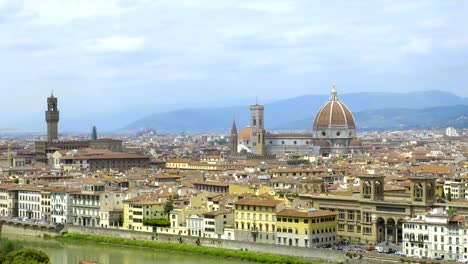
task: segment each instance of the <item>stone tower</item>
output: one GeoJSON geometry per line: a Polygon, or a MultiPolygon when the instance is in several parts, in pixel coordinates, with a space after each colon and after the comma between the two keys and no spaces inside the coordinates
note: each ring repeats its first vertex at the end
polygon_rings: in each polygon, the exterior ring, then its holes
{"type": "MultiPolygon", "coordinates": [[[[251,105],[250,108],[250,116],[251,116],[250,120],[251,136],[250,135],[251,141],[251,146],[250,146],[253,153],[258,154],[260,153],[257,153],[259,149],[257,146],[257,144],[259,141],[257,134],[257,132],[262,131],[264,131],[264,106],[257,103],[255,105],[251,105]]],[[[260,149],[264,148],[260,145],[260,149]]],[[[264,154],[259,154],[262,155],[264,154]]]]}
{"type": "Polygon", "coordinates": [[[47,133],[49,143],[51,141],[58,140],[58,129],[59,113],[57,105],[58,100],[57,99],[52,93],[50,97],[47,100],[48,109],[45,113],[47,125],[47,133]]]}
{"type": "Polygon", "coordinates": [[[230,152],[231,156],[233,156],[237,155],[238,151],[238,136],[237,129],[235,121],[235,119],[233,119],[230,138],[230,152]]]}
{"type": "Polygon", "coordinates": [[[252,130],[259,129],[264,129],[264,107],[265,106],[256,104],[250,106],[251,120],[251,124],[252,130]]]}
{"type": "Polygon", "coordinates": [[[263,129],[258,129],[256,133],[256,151],[255,153],[260,156],[266,155],[265,154],[265,130],[263,129]]]}
{"type": "Polygon", "coordinates": [[[437,177],[427,174],[428,175],[415,176],[409,177],[410,182],[411,200],[414,203],[419,203],[428,206],[432,205],[435,201],[436,191],[436,181],[437,177]]]}
{"type": "Polygon", "coordinates": [[[385,176],[383,175],[361,175],[360,177],[359,175],[360,185],[360,189],[361,199],[363,199],[377,201],[379,200],[382,201],[384,200],[384,180],[385,176]]]}

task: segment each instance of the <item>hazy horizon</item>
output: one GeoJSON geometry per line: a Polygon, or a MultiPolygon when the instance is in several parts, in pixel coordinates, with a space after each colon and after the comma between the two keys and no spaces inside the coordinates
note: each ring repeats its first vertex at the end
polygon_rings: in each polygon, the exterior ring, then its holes
{"type": "MultiPolygon", "coordinates": [[[[62,122],[81,122],[88,119],[84,127],[97,123],[104,116],[114,116],[117,123],[120,116],[133,114],[135,119],[154,113],[186,107],[236,105],[254,101],[257,95],[263,103],[310,94],[327,94],[334,82],[340,94],[362,92],[403,92],[441,90],[467,98],[468,62],[468,2],[414,1],[366,1],[340,2],[297,0],[286,1],[266,0],[237,1],[231,0],[210,1],[82,0],[57,1],[53,0],[0,0],[0,78],[3,103],[0,113],[3,117],[0,128],[15,128],[21,131],[45,131],[44,111],[46,98],[53,91],[58,98],[62,122]]],[[[105,128],[116,129],[107,124],[105,128]]]]}

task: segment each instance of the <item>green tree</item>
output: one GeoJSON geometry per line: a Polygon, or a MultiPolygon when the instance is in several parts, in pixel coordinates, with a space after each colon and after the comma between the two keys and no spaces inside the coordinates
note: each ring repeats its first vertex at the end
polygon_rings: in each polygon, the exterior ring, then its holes
{"type": "Polygon", "coordinates": [[[172,198],[168,200],[167,201],[164,206],[164,211],[166,215],[168,220],[169,220],[169,214],[174,208],[174,207],[173,203],[172,198]]]}
{"type": "Polygon", "coordinates": [[[48,256],[43,252],[35,249],[28,248],[24,248],[24,249],[13,251],[6,255],[5,259],[2,264],[50,264],[50,260],[48,256]]]}
{"type": "Polygon", "coordinates": [[[170,227],[170,225],[171,225],[169,220],[162,218],[157,218],[155,219],[145,219],[143,220],[143,224],[147,226],[165,227],[170,227]]]}
{"type": "Polygon", "coordinates": [[[92,140],[97,140],[98,135],[97,134],[97,130],[96,126],[93,126],[92,131],[92,140]]]}
{"type": "Polygon", "coordinates": [[[5,238],[0,238],[0,255],[6,255],[11,252],[17,250],[21,249],[21,245],[17,243],[12,241],[5,238]]]}
{"type": "Polygon", "coordinates": [[[449,215],[452,215],[457,213],[457,208],[450,207],[447,212],[449,215]]]}

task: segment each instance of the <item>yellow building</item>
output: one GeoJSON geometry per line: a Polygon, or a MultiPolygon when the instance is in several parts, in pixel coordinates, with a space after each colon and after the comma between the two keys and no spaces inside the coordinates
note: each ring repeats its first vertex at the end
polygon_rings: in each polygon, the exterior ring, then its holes
{"type": "Polygon", "coordinates": [[[125,229],[141,231],[152,232],[154,230],[153,226],[144,226],[144,220],[147,219],[168,218],[164,211],[165,204],[169,198],[169,196],[165,196],[150,194],[146,194],[141,196],[140,196],[124,201],[124,219],[123,228],[125,229]]]}
{"type": "Polygon", "coordinates": [[[307,247],[314,247],[326,244],[331,244],[335,242],[336,238],[336,228],[337,224],[336,217],[336,213],[324,210],[320,210],[310,209],[306,210],[290,209],[285,209],[277,213],[277,225],[276,223],[277,238],[276,243],[280,245],[307,247]]]}
{"type": "Polygon", "coordinates": [[[17,216],[18,214],[18,195],[17,186],[13,185],[9,185],[5,184],[6,185],[0,185],[0,216],[5,217],[10,217],[17,216]]]}
{"type": "MultiPolygon", "coordinates": [[[[402,225],[405,219],[409,217],[413,218],[417,215],[424,214],[428,208],[437,206],[442,207],[446,207],[448,203],[437,203],[436,195],[436,177],[429,175],[425,175],[409,177],[410,184],[410,188],[409,192],[403,193],[384,193],[385,175],[359,175],[360,183],[360,189],[359,194],[351,196],[342,196],[330,193],[324,194],[299,194],[300,198],[307,202],[308,206],[337,213],[337,239],[343,239],[362,242],[360,243],[392,243],[399,244],[402,240],[402,225]]],[[[462,210],[460,205],[453,205],[458,208],[462,210]]]]}
{"type": "Polygon", "coordinates": [[[277,225],[276,214],[285,207],[284,200],[266,199],[259,197],[252,197],[240,200],[235,203],[235,212],[234,216],[235,222],[235,234],[236,240],[245,241],[250,241],[266,243],[275,243],[276,223],[277,225]]]}

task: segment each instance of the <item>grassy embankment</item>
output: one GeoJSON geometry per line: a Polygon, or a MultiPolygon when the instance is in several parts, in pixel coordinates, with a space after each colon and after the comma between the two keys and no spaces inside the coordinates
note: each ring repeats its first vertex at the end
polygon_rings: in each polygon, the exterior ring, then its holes
{"type": "Polygon", "coordinates": [[[266,263],[289,264],[318,264],[318,262],[314,262],[296,257],[282,256],[272,254],[246,251],[224,249],[178,243],[169,243],[127,239],[114,237],[78,234],[73,233],[69,233],[55,239],[69,241],[85,241],[117,245],[140,247],[153,249],[173,251],[192,253],[217,257],[237,259],[253,262],[266,263]]]}

